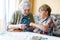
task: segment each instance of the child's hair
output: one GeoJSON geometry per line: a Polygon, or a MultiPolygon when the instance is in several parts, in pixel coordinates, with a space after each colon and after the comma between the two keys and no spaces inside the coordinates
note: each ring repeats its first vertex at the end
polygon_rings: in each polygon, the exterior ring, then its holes
{"type": "Polygon", "coordinates": [[[48,11],[48,15],[49,17],[51,13],[51,9],[50,6],[49,6],[46,4],[45,4],[40,7],[39,8],[39,12],[40,10],[43,11],[48,11]]]}

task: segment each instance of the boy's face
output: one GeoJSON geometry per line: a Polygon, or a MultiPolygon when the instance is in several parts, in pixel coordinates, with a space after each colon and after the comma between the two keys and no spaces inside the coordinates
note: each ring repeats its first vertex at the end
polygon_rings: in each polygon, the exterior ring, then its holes
{"type": "Polygon", "coordinates": [[[44,20],[44,18],[48,17],[48,11],[39,11],[39,15],[41,19],[42,17],[44,20]]]}
{"type": "Polygon", "coordinates": [[[30,9],[23,8],[24,14],[25,16],[29,15],[30,9]]]}

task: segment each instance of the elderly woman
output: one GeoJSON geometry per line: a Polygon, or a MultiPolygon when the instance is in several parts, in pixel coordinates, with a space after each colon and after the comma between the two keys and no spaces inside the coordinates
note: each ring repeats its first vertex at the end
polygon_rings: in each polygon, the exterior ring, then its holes
{"type": "Polygon", "coordinates": [[[10,29],[11,32],[11,29],[14,30],[18,29],[17,30],[23,29],[21,30],[32,32],[34,30],[30,28],[32,27],[29,26],[30,22],[34,22],[33,16],[31,12],[30,13],[30,9],[31,5],[29,1],[22,1],[19,7],[21,9],[22,7],[22,10],[19,10],[15,11],[12,17],[12,20],[10,21],[8,27],[8,31],[10,29]]]}

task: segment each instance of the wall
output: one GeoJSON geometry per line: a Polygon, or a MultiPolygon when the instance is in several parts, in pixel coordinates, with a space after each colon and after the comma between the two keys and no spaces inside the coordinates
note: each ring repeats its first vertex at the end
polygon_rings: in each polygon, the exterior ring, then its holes
{"type": "Polygon", "coordinates": [[[34,15],[34,1],[36,0],[30,0],[32,6],[31,7],[31,11],[34,15]]]}
{"type": "Polygon", "coordinates": [[[59,15],[60,11],[60,0],[34,0],[34,13],[37,14],[38,12],[39,5],[40,6],[43,4],[48,4],[52,9],[52,13],[56,13],[54,14],[58,13],[59,15]]]}

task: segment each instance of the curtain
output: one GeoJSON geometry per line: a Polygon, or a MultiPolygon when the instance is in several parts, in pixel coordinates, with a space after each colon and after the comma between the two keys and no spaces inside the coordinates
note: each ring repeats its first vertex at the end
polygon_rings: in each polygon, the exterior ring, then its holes
{"type": "Polygon", "coordinates": [[[6,0],[0,0],[0,32],[3,31],[5,31],[6,26],[5,25],[5,21],[6,15],[5,17],[6,9],[6,0]]]}
{"type": "Polygon", "coordinates": [[[0,0],[0,31],[6,31],[7,29],[7,25],[11,18],[15,10],[18,10],[18,0],[0,0]]]}

